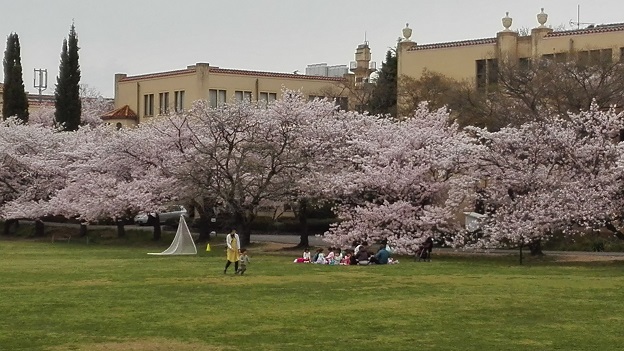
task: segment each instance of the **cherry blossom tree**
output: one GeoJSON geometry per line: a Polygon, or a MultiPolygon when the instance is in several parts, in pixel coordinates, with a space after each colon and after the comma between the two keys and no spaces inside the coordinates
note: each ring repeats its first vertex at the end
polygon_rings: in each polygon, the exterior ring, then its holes
{"type": "Polygon", "coordinates": [[[5,234],[11,223],[20,218],[37,218],[41,216],[23,216],[13,212],[6,207],[18,203],[24,203],[46,198],[61,186],[59,182],[59,175],[63,174],[63,165],[60,151],[66,140],[64,136],[47,127],[40,125],[27,125],[13,119],[9,119],[0,125],[0,217],[5,218],[5,234]]]}
{"type": "Polygon", "coordinates": [[[98,90],[87,85],[80,85],[81,111],[81,125],[96,126],[103,123],[101,116],[105,113],[111,111],[114,107],[112,99],[104,98],[98,90]]]}
{"type": "Polygon", "coordinates": [[[258,207],[265,201],[284,201],[292,194],[310,156],[305,147],[308,139],[304,137],[311,122],[324,115],[338,113],[332,103],[320,101],[309,103],[305,102],[301,94],[293,91],[284,91],[284,98],[265,107],[260,105],[246,104],[225,105],[218,108],[211,108],[206,101],[198,101],[186,115],[187,129],[192,135],[191,146],[179,156],[184,159],[183,173],[178,172],[180,179],[192,188],[196,198],[209,199],[211,204],[219,204],[223,210],[231,215],[234,223],[241,228],[241,243],[246,246],[250,241],[250,224],[255,218],[258,207]]]}
{"type": "Polygon", "coordinates": [[[481,200],[487,203],[488,210],[478,237],[468,235],[456,237],[455,246],[492,248],[501,246],[521,248],[527,244],[534,253],[541,253],[540,242],[550,237],[554,231],[561,230],[568,233],[581,232],[585,229],[604,225],[621,201],[621,185],[622,174],[617,165],[622,153],[616,140],[622,127],[622,116],[613,110],[601,111],[594,103],[588,111],[569,115],[564,118],[556,115],[549,115],[516,128],[508,127],[496,132],[489,132],[484,129],[470,128],[484,147],[477,166],[478,175],[488,183],[480,190],[481,200]]]}
{"type": "MultiPolygon", "coordinates": [[[[175,162],[176,158],[158,148],[163,146],[156,137],[147,137],[142,130],[118,131],[103,125],[94,128],[87,126],[73,132],[60,133],[41,125],[7,127],[22,146],[28,141],[34,145],[23,152],[13,151],[12,159],[19,160],[20,164],[29,174],[27,187],[4,204],[2,215],[6,218],[39,218],[45,216],[61,216],[75,219],[85,224],[111,218],[117,221],[120,235],[123,235],[123,221],[139,211],[157,209],[176,197],[178,192],[175,179],[162,170],[176,167],[168,164],[164,167],[157,162],[175,162]],[[36,137],[31,136],[36,132],[36,137]],[[139,158],[133,157],[140,154],[139,158]]],[[[85,235],[86,226],[81,229],[85,235]]]]}
{"type": "MultiPolygon", "coordinates": [[[[112,218],[117,222],[119,235],[124,235],[123,226],[124,222],[138,212],[159,209],[177,197],[176,181],[163,170],[173,166],[161,167],[157,161],[169,162],[176,158],[166,156],[167,150],[159,150],[156,146],[156,138],[145,138],[145,133],[141,133],[136,130],[124,131],[117,131],[107,127],[93,128],[83,128],[91,140],[81,142],[81,147],[74,148],[72,153],[68,155],[73,162],[68,166],[67,184],[49,203],[51,209],[61,210],[55,214],[74,216],[83,222],[92,223],[103,219],[112,218]],[[132,157],[138,153],[142,154],[141,158],[132,157]]],[[[77,137],[74,142],[79,142],[77,137]]],[[[158,235],[154,239],[160,239],[158,235]]]]}
{"type": "Polygon", "coordinates": [[[461,229],[455,214],[461,210],[468,189],[472,189],[476,180],[469,169],[478,146],[455,124],[450,121],[446,110],[429,111],[426,104],[422,104],[412,117],[402,121],[394,121],[366,115],[355,116],[359,121],[336,143],[332,158],[328,154],[325,162],[333,165],[320,168],[307,183],[322,196],[335,201],[341,222],[332,228],[325,236],[328,241],[336,245],[347,246],[353,241],[373,241],[386,239],[401,253],[413,253],[421,242],[428,237],[443,237],[461,229]]]}

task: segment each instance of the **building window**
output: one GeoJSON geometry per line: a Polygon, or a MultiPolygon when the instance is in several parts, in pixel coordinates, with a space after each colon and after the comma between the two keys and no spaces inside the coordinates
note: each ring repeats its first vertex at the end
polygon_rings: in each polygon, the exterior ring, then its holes
{"type": "Polygon", "coordinates": [[[242,101],[250,102],[252,99],[252,92],[250,91],[235,91],[235,101],[238,102],[244,102],[242,101]]]}
{"type": "Polygon", "coordinates": [[[227,102],[227,91],[225,90],[210,89],[209,92],[209,98],[210,106],[214,108],[215,108],[222,105],[227,102]]]}
{"type": "Polygon", "coordinates": [[[144,116],[153,116],[154,114],[154,94],[148,94],[144,95],[144,116]]]}
{"type": "Polygon", "coordinates": [[[182,112],[184,108],[184,99],[185,91],[181,90],[183,91],[175,91],[174,94],[174,106],[175,112],[182,112]]]}
{"type": "Polygon", "coordinates": [[[276,93],[264,92],[260,92],[259,95],[259,102],[265,106],[266,106],[277,99],[277,95],[276,93]]]}
{"type": "Polygon", "coordinates": [[[612,63],[613,61],[613,52],[611,48],[607,49],[605,49],[601,50],[600,58],[603,63],[612,63]]]}
{"type": "Polygon", "coordinates": [[[348,110],[348,97],[336,97],[335,102],[336,105],[339,106],[340,109],[346,111],[348,110]]]}
{"type": "Polygon", "coordinates": [[[598,64],[611,63],[613,60],[612,56],[614,52],[610,49],[605,49],[585,51],[578,51],[577,55],[578,62],[582,64],[594,65],[598,64]]]}
{"type": "Polygon", "coordinates": [[[498,80],[498,63],[496,59],[486,59],[482,60],[476,60],[476,78],[477,88],[480,89],[486,90],[487,86],[497,84],[498,80]]]}
{"type": "Polygon", "coordinates": [[[163,93],[159,93],[159,115],[165,115],[169,113],[169,92],[165,92],[163,93]]]}
{"type": "Polygon", "coordinates": [[[519,68],[522,70],[529,70],[531,66],[531,62],[529,58],[519,58],[519,68]]]}
{"type": "Polygon", "coordinates": [[[567,53],[563,52],[562,53],[558,53],[548,54],[542,55],[542,59],[545,59],[557,62],[566,62],[568,58],[568,57],[567,53]]]}
{"type": "Polygon", "coordinates": [[[325,96],[310,95],[309,94],[308,101],[312,101],[316,99],[323,100],[321,99],[325,99],[325,96]]]}
{"type": "Polygon", "coordinates": [[[488,84],[496,84],[498,81],[498,63],[496,59],[488,59],[487,62],[487,70],[488,84]]]}

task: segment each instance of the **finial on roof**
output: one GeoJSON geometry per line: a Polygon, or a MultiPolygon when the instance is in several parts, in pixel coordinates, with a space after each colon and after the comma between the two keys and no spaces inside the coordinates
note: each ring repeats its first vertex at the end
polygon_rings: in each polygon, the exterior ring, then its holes
{"type": "Polygon", "coordinates": [[[545,12],[544,14],[544,8],[541,8],[541,11],[537,16],[538,23],[540,24],[539,28],[544,28],[548,18],[548,16],[545,12]]]}
{"type": "Polygon", "coordinates": [[[502,18],[502,24],[505,29],[504,30],[505,32],[512,31],[508,28],[510,28],[512,24],[512,18],[509,17],[509,12],[506,12],[506,16],[502,18]]]}
{"type": "Polygon", "coordinates": [[[412,30],[413,29],[409,28],[409,23],[406,23],[406,27],[402,30],[403,37],[405,38],[405,41],[410,41],[410,38],[412,34],[412,30]]]}

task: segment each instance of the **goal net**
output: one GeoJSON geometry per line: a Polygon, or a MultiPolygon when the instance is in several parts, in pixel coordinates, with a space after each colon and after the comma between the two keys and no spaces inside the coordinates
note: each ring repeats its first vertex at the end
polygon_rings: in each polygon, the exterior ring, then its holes
{"type": "Polygon", "coordinates": [[[153,255],[188,255],[197,254],[197,250],[192,237],[185,220],[184,216],[180,216],[180,219],[177,231],[174,239],[170,246],[164,251],[160,253],[147,253],[153,255]]]}

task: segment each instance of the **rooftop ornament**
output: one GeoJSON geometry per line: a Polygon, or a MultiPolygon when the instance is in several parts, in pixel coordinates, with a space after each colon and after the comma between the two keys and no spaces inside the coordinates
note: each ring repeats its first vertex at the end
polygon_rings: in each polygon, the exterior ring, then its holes
{"type": "Polygon", "coordinates": [[[410,41],[410,38],[412,34],[412,30],[413,29],[409,28],[409,23],[406,23],[406,27],[404,29],[403,27],[402,33],[405,40],[406,41],[410,41]]]}
{"type": "Polygon", "coordinates": [[[510,28],[512,24],[512,18],[509,17],[509,12],[506,12],[506,16],[502,18],[502,24],[505,29],[503,30],[506,32],[512,31],[510,29],[510,28]]]}
{"type": "Polygon", "coordinates": [[[545,23],[547,22],[548,16],[545,12],[544,14],[544,8],[541,8],[541,12],[538,14],[537,15],[537,20],[540,25],[539,28],[545,28],[545,23]]]}

